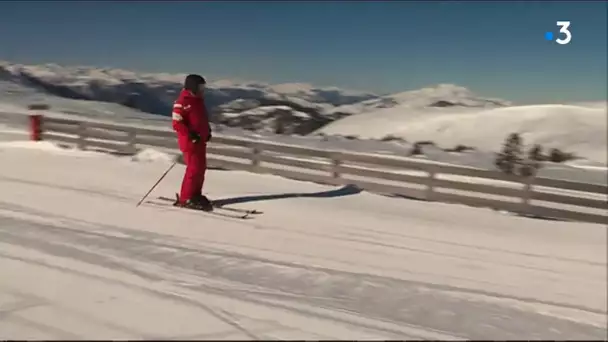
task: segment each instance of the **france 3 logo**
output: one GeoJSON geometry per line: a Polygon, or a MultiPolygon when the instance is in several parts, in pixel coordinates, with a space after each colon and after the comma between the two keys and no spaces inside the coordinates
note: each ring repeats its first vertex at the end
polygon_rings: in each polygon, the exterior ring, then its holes
{"type": "Polygon", "coordinates": [[[556,24],[559,28],[559,31],[557,35],[553,32],[549,31],[545,33],[545,39],[548,41],[553,41],[559,44],[564,45],[569,44],[572,39],[572,34],[570,30],[571,21],[557,21],[556,24]]]}

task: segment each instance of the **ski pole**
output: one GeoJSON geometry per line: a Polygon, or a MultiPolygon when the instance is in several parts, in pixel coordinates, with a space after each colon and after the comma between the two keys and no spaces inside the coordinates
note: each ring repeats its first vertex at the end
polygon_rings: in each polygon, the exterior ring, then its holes
{"type": "Polygon", "coordinates": [[[177,161],[176,161],[172,163],[172,164],[164,173],[152,187],[141,199],[137,204],[136,207],[138,207],[156,187],[164,178],[169,172],[177,163],[177,161]]]}

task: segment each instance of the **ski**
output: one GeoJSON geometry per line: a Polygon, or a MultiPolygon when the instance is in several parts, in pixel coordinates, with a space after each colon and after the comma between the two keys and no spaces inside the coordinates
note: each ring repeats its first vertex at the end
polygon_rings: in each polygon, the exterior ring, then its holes
{"type": "Polygon", "coordinates": [[[222,212],[220,208],[220,210],[206,211],[201,209],[184,207],[177,206],[169,204],[165,202],[150,201],[146,201],[145,203],[170,208],[187,210],[199,212],[206,214],[218,216],[235,219],[250,219],[252,218],[249,213],[245,213],[237,212],[238,213],[227,211],[229,212],[222,212]]]}
{"type": "Polygon", "coordinates": [[[246,212],[242,213],[243,212],[223,212],[215,210],[220,208],[214,208],[214,210],[210,211],[203,210],[201,209],[182,207],[176,207],[178,208],[202,212],[208,214],[226,217],[231,218],[246,219],[251,218],[250,213],[246,212]]]}
{"type": "MultiPolygon", "coordinates": [[[[224,210],[236,213],[241,213],[244,215],[258,215],[263,214],[263,212],[258,210],[254,209],[239,208],[226,205],[218,205],[214,204],[214,201],[211,201],[211,202],[213,206],[214,210],[217,209],[224,210]]],[[[156,198],[163,201],[164,201],[176,203],[176,201],[178,200],[163,196],[160,196],[156,198]]],[[[194,210],[199,210],[197,209],[191,209],[194,210]]]]}
{"type": "Polygon", "coordinates": [[[263,213],[264,212],[255,209],[251,209],[237,208],[224,205],[214,205],[212,200],[213,207],[216,209],[221,209],[229,211],[241,213],[245,213],[251,215],[258,215],[263,213]]]}

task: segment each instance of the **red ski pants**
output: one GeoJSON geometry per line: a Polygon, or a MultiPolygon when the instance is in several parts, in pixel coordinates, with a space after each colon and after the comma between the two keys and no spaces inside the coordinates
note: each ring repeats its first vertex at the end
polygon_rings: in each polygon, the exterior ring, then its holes
{"type": "Polygon", "coordinates": [[[183,152],[184,161],[186,165],[186,168],[181,187],[180,196],[179,198],[181,203],[193,198],[194,197],[202,194],[202,189],[204,182],[207,165],[206,152],[206,144],[201,142],[194,144],[191,149],[183,152]]]}

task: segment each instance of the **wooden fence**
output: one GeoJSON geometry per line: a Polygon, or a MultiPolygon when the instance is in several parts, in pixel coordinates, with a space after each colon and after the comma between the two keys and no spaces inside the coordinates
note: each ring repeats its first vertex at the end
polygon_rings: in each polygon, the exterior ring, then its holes
{"type": "MultiPolygon", "coordinates": [[[[424,162],[403,158],[282,144],[215,134],[208,147],[209,166],[229,169],[271,174],[289,178],[326,184],[341,185],[351,184],[370,192],[408,197],[413,199],[461,204],[470,206],[485,207],[536,217],[581,221],[604,224],[608,223],[608,186],[547,178],[510,176],[498,171],[480,169],[429,162],[424,162]]],[[[148,129],[103,123],[35,116],[30,116],[31,134],[33,140],[49,140],[76,146],[80,149],[94,148],[122,154],[135,154],[139,150],[147,147],[178,152],[175,134],[172,130],[148,129]]]]}

